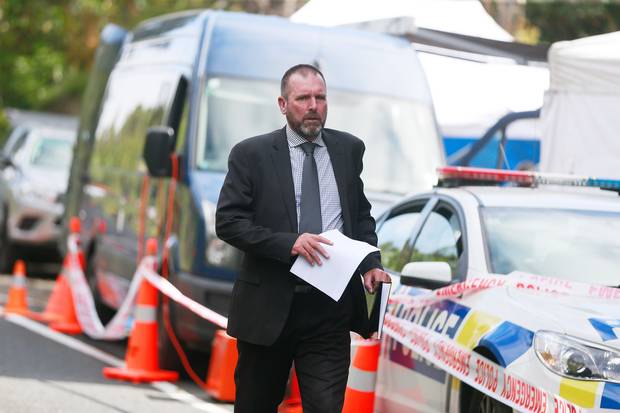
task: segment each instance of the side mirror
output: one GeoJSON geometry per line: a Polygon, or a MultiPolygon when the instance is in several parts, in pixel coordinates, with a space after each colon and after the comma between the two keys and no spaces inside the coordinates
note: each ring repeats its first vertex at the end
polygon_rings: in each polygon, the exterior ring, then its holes
{"type": "Polygon", "coordinates": [[[10,158],[10,157],[4,155],[0,155],[0,169],[3,169],[10,166],[15,166],[10,158]]]}
{"type": "Polygon", "coordinates": [[[401,276],[400,280],[403,285],[427,288],[433,289],[442,287],[448,285],[452,280],[452,275],[450,267],[448,263],[436,261],[438,262],[412,262],[405,265],[401,272],[401,276]]]}
{"type": "Polygon", "coordinates": [[[169,127],[152,127],[147,130],[146,140],[143,152],[143,157],[151,177],[167,177],[171,176],[171,167],[170,156],[174,149],[174,130],[169,127]]]}

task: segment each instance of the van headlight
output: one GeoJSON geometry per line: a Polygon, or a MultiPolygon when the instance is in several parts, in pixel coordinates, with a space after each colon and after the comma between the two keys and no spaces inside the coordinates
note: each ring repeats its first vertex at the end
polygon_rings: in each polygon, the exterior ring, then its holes
{"type": "Polygon", "coordinates": [[[205,255],[207,262],[212,265],[220,267],[237,268],[240,262],[240,252],[236,249],[218,238],[215,229],[215,221],[216,205],[210,201],[203,200],[202,203],[203,215],[205,220],[206,230],[206,239],[207,245],[205,255]]]}
{"type": "Polygon", "coordinates": [[[565,377],[581,380],[612,381],[620,383],[620,351],[599,344],[563,334],[547,331],[538,331],[534,337],[534,347],[536,355],[545,366],[555,373],[565,377]]]}

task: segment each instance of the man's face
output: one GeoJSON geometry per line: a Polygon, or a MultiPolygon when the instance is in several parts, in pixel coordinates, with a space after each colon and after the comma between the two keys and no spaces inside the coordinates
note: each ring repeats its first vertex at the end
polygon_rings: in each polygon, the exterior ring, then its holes
{"type": "Polygon", "coordinates": [[[285,115],[289,125],[296,132],[307,139],[311,140],[317,137],[326,122],[327,110],[326,87],[322,78],[317,74],[312,72],[305,74],[298,72],[290,76],[288,80],[288,96],[278,98],[278,102],[281,112],[285,115]]]}

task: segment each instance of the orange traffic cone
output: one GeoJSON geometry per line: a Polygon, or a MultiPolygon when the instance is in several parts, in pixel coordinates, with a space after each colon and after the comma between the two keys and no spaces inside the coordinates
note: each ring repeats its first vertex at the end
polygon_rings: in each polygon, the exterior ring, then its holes
{"type": "Polygon", "coordinates": [[[380,346],[380,342],[376,341],[372,342],[368,341],[357,349],[350,371],[345,396],[344,406],[342,412],[345,413],[372,413],[374,408],[375,391],[374,391],[380,346]]]}
{"type": "Polygon", "coordinates": [[[298,382],[295,370],[293,369],[289,383],[288,394],[278,408],[278,413],[303,413],[300,391],[298,382]]]}
{"type": "Polygon", "coordinates": [[[217,330],[212,344],[212,348],[205,391],[212,397],[221,401],[231,402],[235,400],[234,370],[236,366],[238,357],[236,346],[236,339],[230,336],[223,330],[217,330]]]}
{"type": "Polygon", "coordinates": [[[72,300],[70,287],[65,276],[65,270],[68,264],[68,259],[64,259],[61,271],[57,278],[43,313],[41,314],[43,321],[48,322],[58,321],[64,318],[62,315],[67,311],[64,309],[67,305],[69,300],[72,300]]]}
{"type": "Polygon", "coordinates": [[[25,271],[25,263],[21,260],[17,260],[14,265],[12,285],[9,290],[7,303],[5,307],[5,313],[24,315],[29,315],[27,300],[26,278],[25,271]]]}
{"type": "Polygon", "coordinates": [[[86,269],[86,265],[85,256],[81,247],[80,240],[79,236],[81,231],[81,222],[78,217],[73,217],[70,219],[69,226],[70,234],[73,234],[77,236],[78,252],[78,259],[81,267],[84,272],[86,269]]]}
{"type": "MultiPolygon", "coordinates": [[[[39,315],[43,322],[53,323],[56,322],[55,326],[70,332],[74,330],[75,334],[82,332],[80,328],[78,331],[72,294],[69,282],[68,283],[66,272],[69,266],[68,252],[63,261],[61,271],[57,278],[43,313],[39,315]]],[[[78,218],[74,217],[70,221],[69,228],[71,234],[79,235],[80,231],[80,222],[78,218]]],[[[85,268],[85,259],[81,248],[78,252],[78,258],[83,271],[85,268]]]]}
{"type": "Polygon", "coordinates": [[[73,335],[82,333],[82,329],[77,319],[75,307],[70,285],[64,273],[68,268],[70,262],[67,256],[63,263],[63,267],[61,273],[58,277],[43,315],[43,320],[50,320],[49,328],[60,332],[73,335]]]}
{"type": "MultiPolygon", "coordinates": [[[[175,371],[160,370],[159,365],[157,345],[158,328],[156,319],[158,300],[158,290],[145,279],[141,283],[136,305],[134,325],[130,336],[125,359],[125,367],[120,368],[110,367],[105,367],[102,372],[106,378],[131,381],[136,383],[158,381],[178,381],[179,374],[175,371]]],[[[147,243],[147,254],[154,256],[157,252],[157,243],[155,239],[149,239],[147,243]]]]}

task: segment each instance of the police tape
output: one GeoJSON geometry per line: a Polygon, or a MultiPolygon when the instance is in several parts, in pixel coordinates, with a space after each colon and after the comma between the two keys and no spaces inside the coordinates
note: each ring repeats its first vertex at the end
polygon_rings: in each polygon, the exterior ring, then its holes
{"type": "Polygon", "coordinates": [[[414,296],[403,294],[395,294],[390,299],[390,304],[401,304],[416,307],[429,305],[449,298],[453,298],[491,288],[507,287],[530,292],[534,294],[557,295],[565,295],[606,300],[620,300],[620,289],[600,285],[585,283],[515,271],[507,275],[496,275],[492,274],[481,276],[473,276],[464,281],[414,296]]]}
{"type": "Polygon", "coordinates": [[[481,392],[519,411],[535,413],[587,413],[584,409],[544,389],[534,385],[481,355],[466,348],[438,333],[412,322],[406,321],[388,313],[385,317],[384,332],[410,350],[427,359],[458,379],[481,392]]]}
{"type": "Polygon", "coordinates": [[[212,310],[196,302],[184,295],[172,284],[166,279],[155,272],[147,265],[141,265],[139,269],[143,278],[145,278],[163,294],[167,296],[171,299],[187,308],[202,318],[224,329],[227,329],[227,318],[212,310]]]}
{"type": "Polygon", "coordinates": [[[76,235],[72,234],[68,238],[68,268],[63,268],[71,286],[71,291],[74,302],[77,319],[84,333],[93,339],[116,340],[127,337],[130,333],[135,305],[135,299],[141,282],[145,279],[149,282],[163,294],[208,321],[222,328],[227,328],[227,318],[185,296],[167,280],[152,270],[157,259],[152,256],[147,256],[142,259],[133,277],[125,297],[114,317],[104,326],[96,310],[93,296],[85,275],[80,264],[78,255],[79,249],[76,235]]]}

